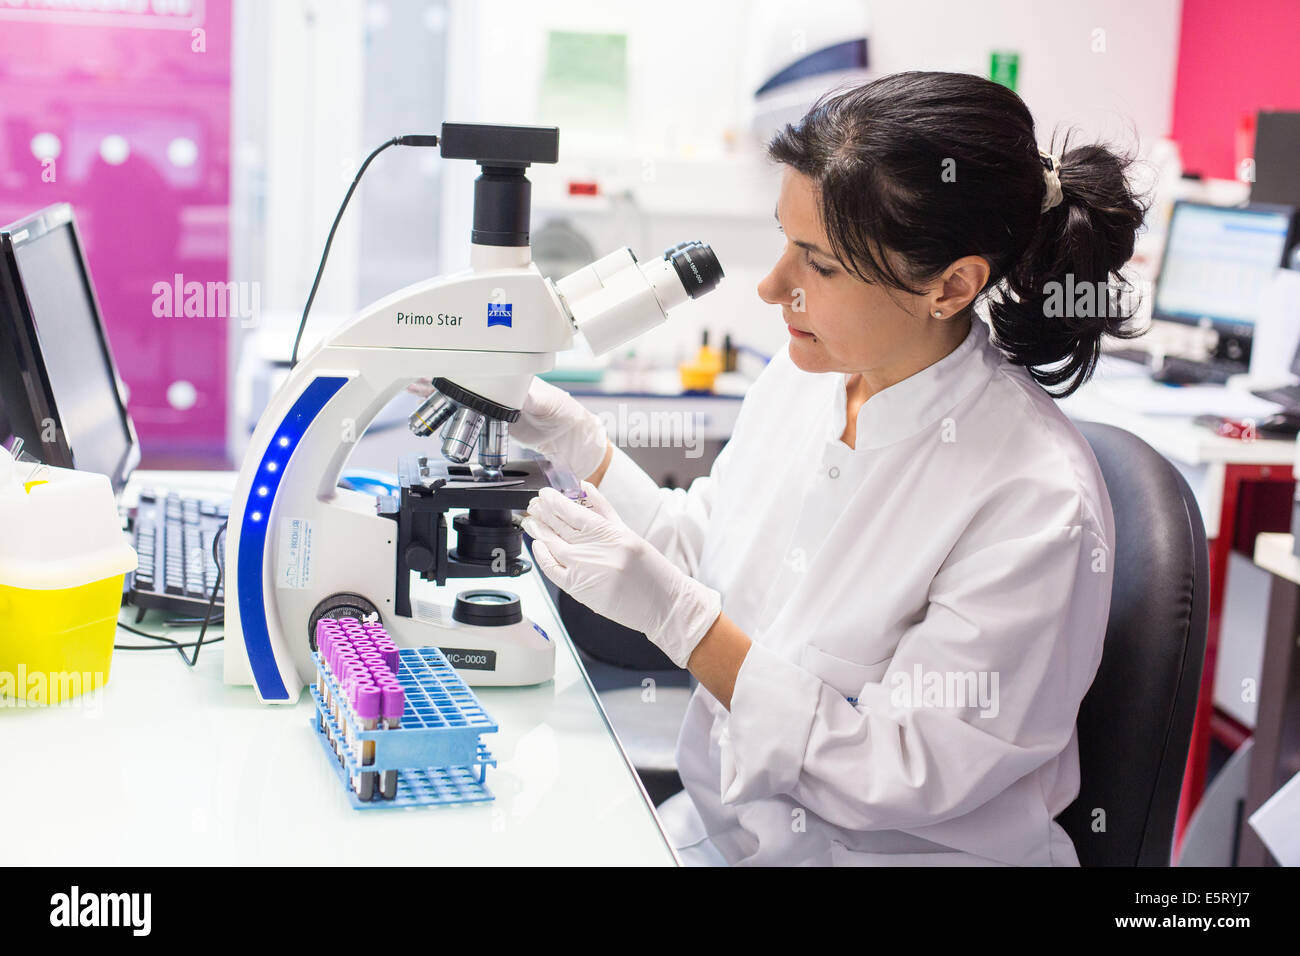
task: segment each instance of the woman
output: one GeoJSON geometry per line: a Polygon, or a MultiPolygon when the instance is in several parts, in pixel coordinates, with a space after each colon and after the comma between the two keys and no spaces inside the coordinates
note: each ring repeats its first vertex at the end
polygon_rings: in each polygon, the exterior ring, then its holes
{"type": "Polygon", "coordinates": [[[1092,374],[1102,334],[1127,334],[1117,303],[1118,271],[1130,257],[1144,210],[1129,191],[1124,161],[1100,146],[1082,146],[1053,158],[1037,149],[1032,116],[1015,93],[972,75],[906,72],[828,96],[768,146],[783,171],[776,211],[786,248],[757,291],[782,311],[790,340],[748,392],[733,435],[708,476],[684,490],[662,490],[607,439],[598,421],[562,391],[537,384],[514,433],[590,475],[588,510],[549,490],[533,501],[524,522],[540,569],[582,603],[647,636],[698,679],[678,743],[678,765],[690,801],[672,833],[685,859],[749,863],[1078,865],[1074,846],[1054,818],[1079,792],[1076,713],[1098,667],[1109,608],[1114,531],[1109,498],[1090,448],[1048,394],[1072,392],[1092,374]],[[1101,309],[1057,308],[1068,275],[1076,288],[1103,282],[1101,309]],[[972,313],[983,301],[989,325],[972,313]]]}

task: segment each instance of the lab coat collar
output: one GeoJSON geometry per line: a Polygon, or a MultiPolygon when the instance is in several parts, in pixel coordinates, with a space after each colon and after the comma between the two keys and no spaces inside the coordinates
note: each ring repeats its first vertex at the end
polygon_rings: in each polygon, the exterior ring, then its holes
{"type": "MultiPolygon", "coordinates": [[[[881,448],[903,440],[937,423],[966,396],[990,379],[1002,360],[1001,353],[991,344],[986,323],[977,316],[972,318],[970,332],[955,350],[937,362],[870,397],[858,411],[855,451],[881,448]]],[[[848,373],[837,373],[828,441],[838,443],[846,425],[848,373]]]]}

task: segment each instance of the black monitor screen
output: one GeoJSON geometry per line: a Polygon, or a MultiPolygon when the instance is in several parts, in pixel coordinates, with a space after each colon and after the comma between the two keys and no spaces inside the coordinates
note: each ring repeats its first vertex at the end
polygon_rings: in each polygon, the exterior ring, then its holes
{"type": "Polygon", "coordinates": [[[31,313],[55,405],[77,469],[105,474],[116,482],[132,441],[117,394],[115,373],[104,341],[95,305],[82,264],[71,223],[65,223],[26,242],[16,235],[14,254],[31,313]]]}

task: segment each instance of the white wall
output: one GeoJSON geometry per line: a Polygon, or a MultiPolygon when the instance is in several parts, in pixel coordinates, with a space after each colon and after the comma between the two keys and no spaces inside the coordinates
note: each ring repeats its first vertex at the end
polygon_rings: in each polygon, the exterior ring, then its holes
{"type": "MultiPolygon", "coordinates": [[[[561,169],[535,169],[534,230],[552,216],[564,216],[589,235],[599,251],[626,243],[645,256],[680,238],[700,238],[713,243],[728,275],[718,290],[660,331],[637,341],[640,352],[674,363],[693,351],[702,329],[709,328],[717,340],[727,331],[770,351],[784,343],[784,327],[753,291],[780,246],[770,218],[776,187],[746,135],[745,104],[763,67],[759,51],[780,50],[783,40],[763,35],[759,24],[781,24],[795,44],[815,49],[836,15],[870,22],[869,47],[873,73],[923,68],[987,73],[992,49],[1019,52],[1019,91],[1035,115],[1041,145],[1046,146],[1056,124],[1078,125],[1083,136],[1145,150],[1170,129],[1181,0],[1094,0],[1076,3],[1045,3],[1040,0],[898,0],[783,3],[769,9],[744,0],[725,0],[664,9],[627,0],[594,3],[480,0],[462,4],[452,31],[459,73],[450,78],[448,118],[485,122],[546,123],[536,112],[548,30],[624,31],[628,36],[628,128],[617,137],[561,129],[561,169]],[[596,173],[628,190],[627,202],[552,201],[564,179],[596,173]],[[732,199],[739,189],[753,200],[742,210],[730,201],[709,209],[723,191],[732,199]],[[652,163],[659,200],[640,173],[652,163]],[[681,198],[667,209],[660,200],[665,190],[681,198]]],[[[444,267],[459,267],[466,262],[471,169],[447,170],[444,248],[444,267]]]]}
{"type": "MultiPolygon", "coordinates": [[[[873,73],[926,68],[986,72],[991,49],[1013,49],[1020,54],[1020,92],[1036,116],[1042,144],[1057,124],[1078,124],[1086,135],[1146,147],[1170,128],[1180,0],[1094,0],[1072,4],[1022,0],[803,0],[798,4],[721,0],[665,9],[628,0],[535,2],[531,0],[450,0],[446,20],[446,120],[539,123],[538,103],[548,30],[621,32],[628,36],[627,122],[618,130],[562,129],[560,168],[535,168],[534,229],[559,216],[574,222],[600,252],[626,243],[644,257],[681,238],[700,238],[714,243],[728,276],[716,292],[687,308],[671,324],[638,342],[640,351],[671,363],[689,355],[706,327],[719,339],[727,330],[767,350],[781,347],[784,331],[777,317],[757,300],[754,288],[781,245],[770,218],[777,177],[747,131],[747,107],[758,78],[777,68],[776,54],[821,46],[839,21],[869,23],[873,73]],[[597,177],[617,194],[597,202],[561,198],[568,178],[597,177]],[[1094,52],[1101,29],[1105,51],[1094,52]]],[[[247,279],[260,280],[262,307],[291,313],[301,309],[333,213],[364,151],[363,81],[367,30],[383,0],[280,0],[272,5],[240,0],[236,13],[261,35],[237,51],[237,73],[257,107],[236,133],[261,132],[235,144],[237,167],[248,172],[232,260],[247,279]],[[247,236],[258,242],[254,255],[240,245],[247,236]]],[[[352,312],[364,283],[359,237],[366,206],[359,194],[341,227],[315,308],[322,314],[352,312]]],[[[438,272],[466,265],[475,167],[468,163],[442,164],[438,272]]],[[[409,127],[436,125],[422,110],[409,127]]],[[[405,156],[383,161],[395,170],[405,156]]]]}
{"type": "MultiPolygon", "coordinates": [[[[264,309],[302,309],[331,221],[364,154],[360,140],[364,30],[361,3],[336,3],[329,0],[279,0],[270,6],[270,60],[266,88],[267,134],[265,143],[266,193],[266,275],[262,299],[264,309]]],[[[323,310],[356,308],[358,202],[348,210],[348,228],[340,228],[316,304],[323,310]]]]}
{"type": "Polygon", "coordinates": [[[1054,124],[1079,124],[1085,134],[1132,144],[1130,127],[1135,129],[1145,145],[1170,132],[1182,0],[1091,0],[1075,3],[1034,0],[909,0],[905,3],[873,2],[873,56],[877,68],[885,73],[911,69],[937,69],[987,74],[991,49],[1010,49],[1020,53],[1018,91],[1035,116],[1040,145],[1046,146],[1054,124]],[[1103,42],[1104,52],[1093,52],[1098,36],[1103,42]]]}

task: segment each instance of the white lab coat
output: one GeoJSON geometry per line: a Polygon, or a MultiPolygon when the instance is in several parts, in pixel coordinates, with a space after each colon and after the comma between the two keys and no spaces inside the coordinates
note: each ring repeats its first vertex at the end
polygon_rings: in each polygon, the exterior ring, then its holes
{"type": "Polygon", "coordinates": [[[730,714],[701,686],[691,699],[678,742],[678,768],[695,811],[676,839],[680,848],[706,840],[731,864],[953,864],[1078,865],[1073,843],[1053,818],[1079,793],[1076,714],[1099,664],[1111,593],[1113,517],[1100,472],[1088,444],[1042,389],[991,345],[985,324],[976,320],[963,344],[941,361],[868,399],[858,414],[855,450],[840,441],[846,418],[846,375],[803,373],[782,349],[747,393],[734,433],[710,472],[686,490],[660,489],[619,450],[600,486],[627,523],[688,573],[721,592],[724,610],[754,641],[737,677],[730,714]]]}

